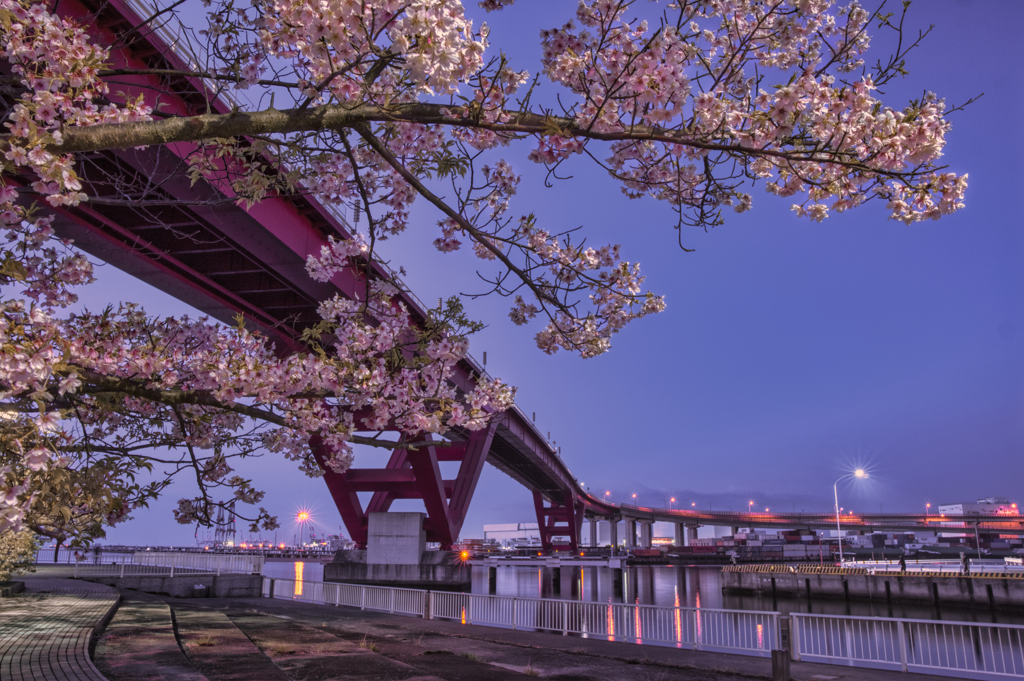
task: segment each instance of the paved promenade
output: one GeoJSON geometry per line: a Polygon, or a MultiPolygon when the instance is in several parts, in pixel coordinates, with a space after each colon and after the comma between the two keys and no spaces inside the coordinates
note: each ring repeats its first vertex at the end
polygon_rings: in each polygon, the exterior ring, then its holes
{"type": "Polygon", "coordinates": [[[101,625],[117,604],[120,595],[115,589],[101,585],[62,579],[26,579],[26,591],[19,595],[0,599],[0,678],[4,681],[106,681],[90,660],[89,645],[96,628],[101,625]]]}
{"type": "MultiPolygon", "coordinates": [[[[536,676],[561,681],[745,681],[772,677],[767,659],[483,627],[287,601],[264,599],[182,599],[145,594],[76,580],[29,577],[25,594],[0,599],[0,681],[510,681],[536,676]],[[95,644],[94,665],[88,655],[94,628],[106,625],[95,644]]],[[[795,662],[791,673],[797,681],[940,681],[940,677],[795,662]]],[[[57,571],[43,569],[46,578],[57,571]]]]}

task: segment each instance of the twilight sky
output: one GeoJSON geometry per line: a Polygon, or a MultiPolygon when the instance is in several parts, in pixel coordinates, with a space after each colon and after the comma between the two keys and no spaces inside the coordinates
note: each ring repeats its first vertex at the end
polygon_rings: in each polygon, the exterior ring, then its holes
{"type": "MultiPolygon", "coordinates": [[[[997,494],[1024,500],[1024,320],[1021,218],[1024,90],[1016,33],[1024,21],[1024,4],[1014,0],[918,0],[910,10],[910,33],[934,23],[935,30],[907,62],[910,74],[881,98],[897,109],[927,88],[955,105],[984,92],[966,111],[953,114],[945,160],[954,171],[971,173],[966,208],[951,218],[910,226],[888,221],[883,204],[871,204],[819,224],[797,219],[783,201],[754,188],[754,208],[710,232],[683,233],[689,254],[677,248],[671,212],[654,200],[628,201],[604,174],[581,159],[563,169],[574,177],[545,189],[542,168],[527,161],[525,145],[502,152],[524,178],[511,210],[536,213],[543,228],[556,230],[584,225],[592,243],[621,242],[625,258],[642,263],[650,289],[667,296],[667,311],[629,327],[615,338],[611,353],[592,360],[545,355],[532,345],[537,327],[513,327],[504,300],[470,301],[469,312],[490,325],[473,340],[473,355],[488,351],[488,371],[519,387],[518,402],[557,441],[572,472],[590,488],[624,501],[636,493],[641,504],[663,506],[672,495],[685,507],[741,510],[753,499],[757,508],[829,510],[833,501],[829,483],[858,465],[870,470],[869,481],[841,485],[840,504],[858,511],[905,510],[997,494]]],[[[482,289],[473,272],[482,264],[468,252],[442,255],[429,245],[437,235],[433,210],[419,205],[409,232],[388,243],[388,257],[408,270],[407,282],[422,300],[482,289]]],[[[323,531],[337,532],[341,521],[322,482],[306,478],[289,463],[266,457],[239,470],[268,491],[267,506],[280,515],[282,540],[296,532],[292,517],[299,506],[310,508],[323,531]]],[[[510,10],[488,16],[492,51],[504,50],[515,67],[538,71],[539,30],[560,25],[574,15],[574,2],[523,0],[510,10]]],[[[530,493],[489,466],[482,476],[462,537],[481,537],[483,523],[535,521],[530,493]]],[[[194,528],[174,524],[170,511],[176,499],[194,492],[185,484],[107,535],[109,543],[191,544],[194,528]]],[[[181,314],[189,308],[109,267],[101,267],[97,284],[83,291],[83,302],[92,310],[123,299],[143,302],[150,313],[181,314]]],[[[387,454],[360,451],[356,466],[381,467],[387,454]]],[[[486,16],[472,2],[466,10],[479,21],[486,16]]],[[[879,39],[871,59],[886,55],[879,39]]]]}

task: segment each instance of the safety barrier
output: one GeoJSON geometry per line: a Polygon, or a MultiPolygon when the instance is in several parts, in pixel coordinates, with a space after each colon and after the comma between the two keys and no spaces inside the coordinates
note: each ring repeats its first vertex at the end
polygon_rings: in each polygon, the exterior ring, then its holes
{"type": "Polygon", "coordinates": [[[908,565],[906,570],[902,570],[898,564],[894,565],[881,564],[868,567],[851,567],[792,565],[773,565],[757,564],[755,565],[729,565],[723,567],[723,572],[758,573],[767,573],[778,574],[783,573],[847,575],[877,575],[894,573],[911,576],[932,577],[956,577],[986,579],[1024,579],[1024,571],[1019,567],[998,568],[991,566],[984,566],[984,570],[973,571],[967,575],[961,574],[959,564],[952,566],[908,565]]]}
{"type": "Polygon", "coordinates": [[[74,563],[74,577],[97,576],[115,576],[119,577],[143,575],[150,576],[166,576],[173,577],[187,574],[192,575],[202,575],[221,574],[215,570],[185,567],[150,565],[140,565],[124,562],[120,563],[98,564],[74,563]]]}
{"type": "Polygon", "coordinates": [[[519,630],[547,631],[638,643],[650,643],[702,650],[712,650],[768,657],[772,649],[779,647],[779,613],[765,612],[541,599],[430,591],[335,583],[313,582],[264,578],[264,596],[328,605],[344,605],[364,609],[519,630]]]}
{"type": "Polygon", "coordinates": [[[246,554],[222,554],[179,552],[159,552],[137,551],[133,554],[132,562],[137,565],[172,566],[176,568],[200,568],[210,571],[227,573],[262,574],[265,556],[246,554]]]}
{"type": "MultiPolygon", "coordinates": [[[[103,575],[119,573],[122,565],[132,568],[125,574],[162,574],[171,569],[180,572],[262,574],[265,556],[242,554],[222,554],[164,551],[135,551],[131,553],[94,553],[65,549],[58,555],[61,563],[75,564],[75,574],[90,574],[103,575]],[[151,567],[160,569],[147,572],[141,567],[151,567]]],[[[53,548],[37,551],[35,562],[40,565],[53,563],[53,548]]]]}
{"type": "Polygon", "coordinates": [[[792,613],[792,658],[798,660],[897,670],[907,672],[970,675],[963,678],[978,678],[1024,676],[1024,626],[1013,625],[802,614],[792,613]]]}
{"type": "Polygon", "coordinates": [[[723,572],[746,572],[769,573],[790,573],[813,574],[834,574],[857,575],[870,574],[866,568],[850,568],[834,566],[797,565],[775,564],[752,564],[750,565],[728,565],[723,567],[723,572]]]}
{"type": "Polygon", "coordinates": [[[426,612],[428,592],[423,590],[335,583],[265,578],[263,582],[263,597],[279,598],[324,605],[347,606],[368,610],[424,617],[426,612]]]}

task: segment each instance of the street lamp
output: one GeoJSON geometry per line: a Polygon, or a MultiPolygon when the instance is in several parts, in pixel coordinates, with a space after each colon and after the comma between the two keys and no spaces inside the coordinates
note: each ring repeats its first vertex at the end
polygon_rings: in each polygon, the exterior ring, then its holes
{"type": "Polygon", "coordinates": [[[837,525],[837,537],[839,546],[840,562],[840,566],[843,562],[842,541],[840,519],[840,510],[838,502],[838,497],[837,488],[838,482],[851,477],[862,479],[867,478],[868,474],[862,469],[857,469],[853,472],[842,476],[835,481],[834,486],[835,509],[837,525]]]}
{"type": "Polygon", "coordinates": [[[931,505],[930,503],[926,503],[926,516],[930,515],[929,514],[929,510],[931,505]]]}
{"type": "Polygon", "coordinates": [[[637,506],[637,501],[636,503],[637,495],[638,494],[634,493],[632,495],[633,503],[634,501],[633,506],[637,506]]]}
{"type": "Polygon", "coordinates": [[[674,504],[676,500],[675,497],[671,497],[669,503],[669,509],[672,510],[672,504],[674,504]]]}

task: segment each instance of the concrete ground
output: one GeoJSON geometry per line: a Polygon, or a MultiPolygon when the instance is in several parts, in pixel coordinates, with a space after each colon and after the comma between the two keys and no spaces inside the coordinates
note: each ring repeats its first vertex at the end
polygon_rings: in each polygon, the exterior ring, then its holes
{"type": "MultiPolygon", "coordinates": [[[[769,659],[493,628],[273,599],[180,599],[119,589],[121,604],[97,642],[92,660],[101,675],[110,681],[506,681],[530,676],[567,681],[732,681],[772,678],[769,659]]],[[[867,681],[939,681],[942,677],[806,663],[792,663],[792,677],[798,681],[860,680],[867,681]]],[[[41,667],[50,663],[30,637],[10,636],[7,647],[0,645],[0,670],[13,656],[41,667]]],[[[0,621],[13,633],[33,615],[26,595],[0,599],[0,621]]],[[[62,602],[60,607],[70,623],[78,610],[95,614],[95,604],[83,597],[78,604],[62,602]]],[[[24,679],[48,679],[47,672],[34,675],[26,668],[24,679]]],[[[91,589],[94,585],[68,580],[63,583],[91,589]]],[[[54,646],[52,658],[62,653],[54,646]]]]}
{"type": "MultiPolygon", "coordinates": [[[[324,606],[269,599],[166,599],[173,613],[182,650],[194,669],[209,681],[255,679],[271,681],[318,681],[330,679],[445,681],[501,681],[536,676],[563,681],[734,681],[771,677],[770,659],[683,650],[530,632],[520,632],[324,606]]],[[[795,662],[792,672],[796,681],[852,679],[867,681],[937,681],[938,677],[795,662]]],[[[186,678],[153,674],[154,669],[132,670],[123,661],[134,657],[108,633],[96,649],[97,664],[110,681],[145,681],[186,678]]],[[[122,590],[123,604],[107,631],[133,627],[128,608],[153,597],[122,590]]]]}

